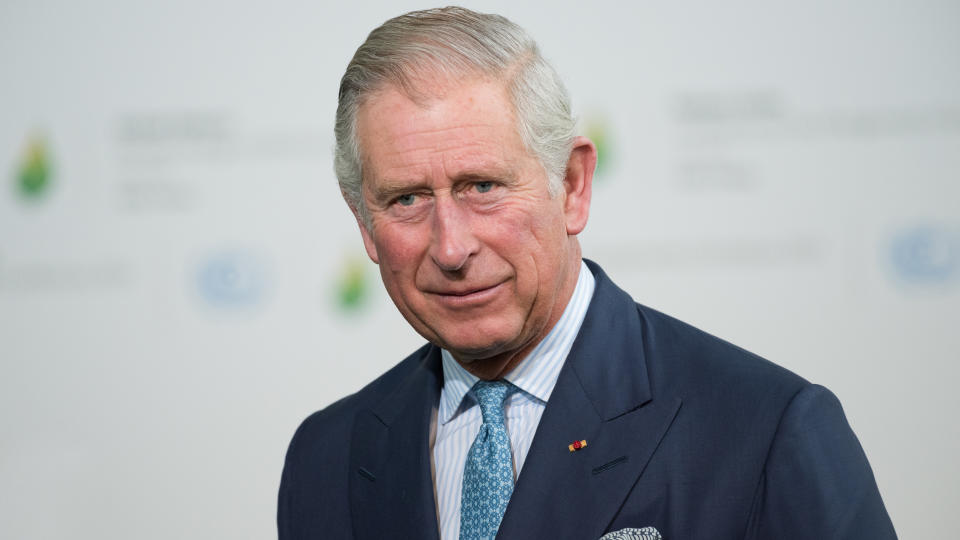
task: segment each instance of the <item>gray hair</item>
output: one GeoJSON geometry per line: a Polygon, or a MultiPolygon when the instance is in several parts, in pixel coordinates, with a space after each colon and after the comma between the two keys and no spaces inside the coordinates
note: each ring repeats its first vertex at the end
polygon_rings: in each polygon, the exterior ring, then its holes
{"type": "Polygon", "coordinates": [[[357,50],[341,80],[335,126],[335,170],[344,198],[369,226],[369,217],[362,196],[362,150],[356,135],[356,114],[365,99],[384,87],[393,86],[415,100],[426,97],[418,91],[418,83],[429,79],[454,80],[468,74],[490,77],[503,81],[516,113],[519,133],[526,147],[539,160],[547,175],[551,195],[560,192],[575,133],[575,124],[567,91],[555,70],[541,55],[536,44],[521,27],[499,15],[477,13],[458,6],[407,13],[389,20],[374,30],[357,50]]]}

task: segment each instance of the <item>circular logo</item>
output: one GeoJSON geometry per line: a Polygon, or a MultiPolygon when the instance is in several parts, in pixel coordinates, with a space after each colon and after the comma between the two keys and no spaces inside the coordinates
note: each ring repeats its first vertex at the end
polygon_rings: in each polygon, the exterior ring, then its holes
{"type": "Polygon", "coordinates": [[[924,225],[905,229],[894,235],[891,242],[890,255],[892,266],[898,278],[906,282],[926,284],[939,284],[947,282],[955,278],[960,270],[960,235],[944,228],[924,225]]]}
{"type": "Polygon", "coordinates": [[[265,266],[258,258],[248,253],[234,252],[223,252],[209,257],[201,264],[197,274],[197,284],[200,295],[209,304],[216,307],[231,308],[251,307],[260,303],[265,295],[267,282],[265,266]]]}

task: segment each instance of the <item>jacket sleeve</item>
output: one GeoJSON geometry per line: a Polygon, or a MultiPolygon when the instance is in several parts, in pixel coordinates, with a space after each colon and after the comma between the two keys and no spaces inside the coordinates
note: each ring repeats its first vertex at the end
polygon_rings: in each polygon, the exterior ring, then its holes
{"type": "Polygon", "coordinates": [[[848,424],[839,401],[828,389],[817,385],[807,385],[795,395],[785,410],[772,443],[754,499],[746,535],[747,539],[811,539],[820,538],[885,540],[897,537],[880,495],[870,466],[859,442],[848,424]]]}

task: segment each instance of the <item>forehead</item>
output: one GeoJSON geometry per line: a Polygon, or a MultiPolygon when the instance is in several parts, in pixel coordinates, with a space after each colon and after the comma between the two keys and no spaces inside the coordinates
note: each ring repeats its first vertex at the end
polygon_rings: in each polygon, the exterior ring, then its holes
{"type": "Polygon", "coordinates": [[[394,87],[389,86],[373,94],[360,106],[357,116],[357,137],[361,144],[365,179],[375,179],[383,176],[424,174],[426,169],[476,167],[485,166],[508,167],[530,158],[517,130],[516,116],[504,85],[496,81],[474,80],[465,83],[432,88],[413,98],[394,87]]]}

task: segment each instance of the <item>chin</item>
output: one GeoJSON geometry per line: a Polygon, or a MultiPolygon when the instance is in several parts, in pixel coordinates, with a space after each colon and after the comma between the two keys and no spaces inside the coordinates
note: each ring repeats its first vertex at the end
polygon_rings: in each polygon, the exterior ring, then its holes
{"type": "Polygon", "coordinates": [[[489,358],[498,355],[505,349],[504,344],[500,342],[494,343],[484,342],[486,343],[460,343],[446,342],[441,346],[450,351],[459,361],[470,362],[489,358]]]}
{"type": "Polygon", "coordinates": [[[458,360],[468,362],[492,357],[500,354],[509,349],[509,344],[517,337],[497,339],[489,334],[485,334],[475,327],[468,331],[470,336],[442,336],[434,342],[453,353],[458,360]]]}

